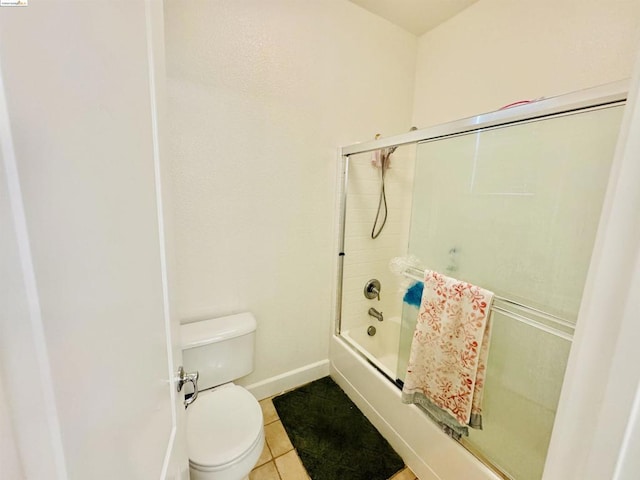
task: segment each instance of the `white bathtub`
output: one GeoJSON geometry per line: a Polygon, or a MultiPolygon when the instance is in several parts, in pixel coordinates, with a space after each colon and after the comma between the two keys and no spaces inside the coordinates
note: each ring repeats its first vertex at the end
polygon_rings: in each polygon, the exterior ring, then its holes
{"type": "MultiPolygon", "coordinates": [[[[330,373],[333,378],[376,427],[421,480],[500,480],[500,478],[458,443],[447,436],[414,405],[401,404],[400,390],[366,360],[344,339],[334,334],[331,340],[330,351],[330,373]]],[[[372,350],[384,354],[389,344],[380,331],[373,337],[367,337],[365,325],[364,329],[353,329],[349,334],[350,341],[355,343],[358,351],[363,351],[365,346],[357,342],[370,343],[372,350]]],[[[391,371],[391,378],[395,378],[395,371],[391,371]]],[[[393,322],[386,324],[392,326],[393,322]]]]}
{"type": "Polygon", "coordinates": [[[365,324],[342,333],[342,336],[363,355],[372,362],[392,380],[397,378],[398,349],[400,330],[400,317],[393,317],[380,322],[376,322],[372,324],[376,329],[376,334],[372,336],[368,335],[367,330],[370,324],[365,324]]]}

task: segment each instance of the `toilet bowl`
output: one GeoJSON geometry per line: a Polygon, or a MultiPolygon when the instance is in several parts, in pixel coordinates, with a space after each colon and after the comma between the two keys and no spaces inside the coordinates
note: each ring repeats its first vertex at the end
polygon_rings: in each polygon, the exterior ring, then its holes
{"type": "Polygon", "coordinates": [[[245,480],[258,461],[264,447],[264,434],[262,410],[256,398],[249,391],[231,382],[251,372],[253,368],[253,358],[256,321],[252,314],[247,313],[197,322],[181,326],[183,353],[183,363],[186,371],[200,371],[199,392],[196,400],[188,406],[186,413],[187,450],[191,480],[245,480]]]}
{"type": "Polygon", "coordinates": [[[246,478],[257,462],[264,448],[264,433],[262,412],[256,399],[246,390],[233,384],[228,384],[199,395],[198,399],[187,410],[187,446],[189,457],[191,480],[237,480],[246,478]]]}

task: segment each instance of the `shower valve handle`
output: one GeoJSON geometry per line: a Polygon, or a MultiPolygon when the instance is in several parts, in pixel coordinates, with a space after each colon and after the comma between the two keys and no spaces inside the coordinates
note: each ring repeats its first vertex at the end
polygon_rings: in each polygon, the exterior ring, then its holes
{"type": "Polygon", "coordinates": [[[380,301],[380,294],[379,290],[374,287],[373,287],[370,289],[372,293],[376,296],[378,301],[380,301]]]}
{"type": "Polygon", "coordinates": [[[365,284],[364,291],[364,296],[368,299],[372,299],[377,298],[378,301],[380,301],[380,295],[381,285],[378,279],[371,279],[365,284]]]}

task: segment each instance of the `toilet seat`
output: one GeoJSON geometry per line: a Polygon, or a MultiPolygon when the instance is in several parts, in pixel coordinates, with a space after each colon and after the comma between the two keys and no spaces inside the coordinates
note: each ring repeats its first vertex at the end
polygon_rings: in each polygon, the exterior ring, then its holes
{"type": "Polygon", "coordinates": [[[262,412],[258,402],[246,389],[232,384],[227,384],[199,395],[197,399],[187,410],[187,446],[189,454],[189,463],[200,471],[212,471],[228,468],[230,464],[240,462],[256,448],[257,444],[262,442],[264,437],[262,412]]]}
{"type": "Polygon", "coordinates": [[[196,480],[200,478],[214,478],[218,479],[229,478],[238,478],[235,472],[242,471],[246,471],[247,474],[256,464],[264,448],[265,442],[264,435],[262,432],[256,439],[254,445],[242,455],[228,463],[214,466],[205,465],[201,465],[189,460],[189,464],[191,475],[191,480],[196,480]],[[216,474],[216,477],[206,477],[194,476],[195,473],[201,474],[216,474]]]}

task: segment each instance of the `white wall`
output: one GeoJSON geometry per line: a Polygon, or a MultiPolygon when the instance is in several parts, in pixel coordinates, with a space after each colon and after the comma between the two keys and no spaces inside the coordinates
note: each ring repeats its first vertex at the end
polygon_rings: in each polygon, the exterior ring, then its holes
{"type": "MultiPolygon", "coordinates": [[[[9,195],[6,187],[6,177],[4,168],[0,168],[0,223],[2,230],[0,237],[0,305],[2,305],[2,315],[0,319],[0,335],[7,339],[12,329],[14,337],[13,341],[3,345],[0,355],[0,478],[23,479],[26,475],[21,463],[27,462],[27,471],[33,479],[55,470],[55,455],[49,445],[50,434],[45,412],[45,399],[38,382],[25,382],[21,395],[26,399],[18,404],[18,408],[11,409],[7,373],[13,370],[32,373],[37,371],[36,356],[28,337],[28,309],[19,258],[18,246],[15,240],[15,228],[12,219],[9,195]],[[31,427],[16,431],[15,425],[23,420],[34,421],[31,427]],[[26,411],[20,406],[25,406],[31,410],[31,416],[26,411]],[[21,445],[23,453],[22,458],[18,457],[21,445]],[[32,448],[24,450],[27,445],[32,448]]],[[[0,162],[4,158],[0,152],[0,162]]]]}
{"type": "Polygon", "coordinates": [[[542,0],[531,2],[520,0],[481,0],[420,38],[419,43],[413,121],[420,128],[498,109],[515,101],[553,96],[630,77],[637,47],[640,41],[640,0],[542,0]]]}
{"type": "Polygon", "coordinates": [[[16,440],[11,419],[11,414],[5,396],[4,385],[1,377],[0,380],[0,478],[19,480],[25,478],[18,452],[16,440]]]}
{"type": "Polygon", "coordinates": [[[187,2],[168,0],[165,7],[167,65],[173,168],[177,311],[182,322],[248,310],[253,311],[258,319],[257,368],[243,383],[259,382],[290,370],[327,359],[335,257],[334,211],[338,146],[372,138],[376,133],[393,134],[409,130],[412,104],[416,46],[416,37],[344,0],[305,1],[271,0],[187,2]]]}

